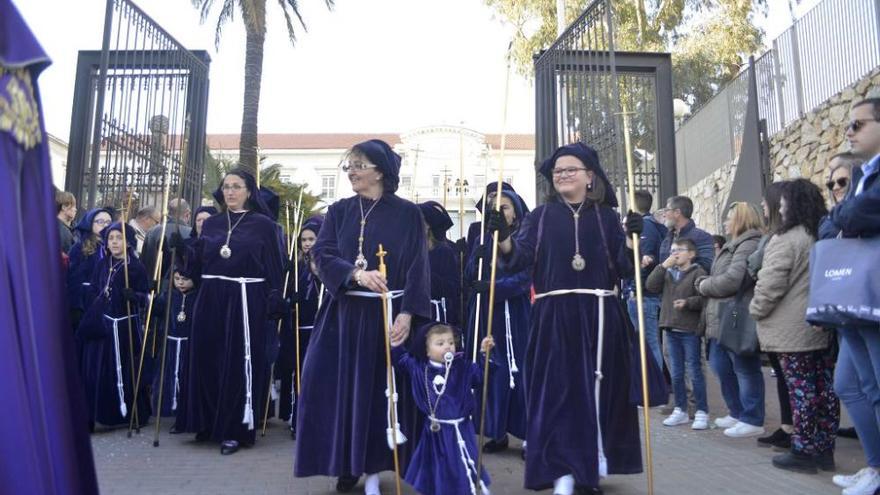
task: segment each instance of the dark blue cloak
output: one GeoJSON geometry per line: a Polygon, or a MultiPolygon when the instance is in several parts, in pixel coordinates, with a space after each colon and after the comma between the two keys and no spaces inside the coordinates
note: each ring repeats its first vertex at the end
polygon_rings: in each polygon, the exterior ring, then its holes
{"type": "MultiPolygon", "coordinates": [[[[142,331],[139,311],[146,298],[149,286],[146,271],[136,257],[129,256],[128,263],[129,286],[140,298],[139,304],[131,303],[129,309],[123,296],[125,281],[123,262],[106,254],[97,265],[92,276],[89,294],[92,301],[85,313],[76,332],[81,351],[80,372],[84,382],[90,422],[110,426],[128,425],[130,421],[131,403],[142,342],[142,331]],[[120,402],[119,383],[121,377],[126,414],[122,414],[120,402]]],[[[145,425],[150,413],[149,400],[145,391],[138,392],[138,421],[145,425]]]]}
{"type": "MultiPolygon", "coordinates": [[[[185,383],[188,370],[189,340],[195,303],[198,296],[198,288],[195,286],[186,293],[185,299],[183,293],[175,288],[171,290],[171,304],[169,318],[168,336],[166,344],[164,379],[162,385],[162,401],[161,416],[166,417],[175,416],[184,409],[183,405],[186,387],[185,383]],[[184,316],[184,321],[179,321],[178,317],[182,312],[184,316]]],[[[167,292],[158,300],[153,309],[153,317],[157,323],[157,330],[164,336],[165,326],[165,304],[167,304],[167,292]]],[[[152,401],[153,411],[158,411],[158,403],[161,372],[154,372],[152,389],[153,393],[152,401]]],[[[156,359],[156,363],[161,366],[161,353],[156,359]]],[[[157,342],[157,346],[162,345],[157,342]]]]}
{"type": "Polygon", "coordinates": [[[228,242],[233,254],[228,260],[221,257],[220,250],[226,240],[228,226],[225,212],[205,219],[201,235],[188,251],[188,265],[200,290],[193,309],[185,406],[185,422],[181,425],[185,431],[206,434],[214,441],[235,440],[246,446],[254,443],[256,426],[262,417],[268,383],[267,330],[275,328],[267,323],[269,317],[282,315],[283,256],[279,244],[276,224],[268,217],[256,211],[230,214],[233,225],[241,219],[228,242]],[[265,281],[245,284],[251,361],[249,378],[247,372],[241,284],[235,281],[207,277],[210,276],[262,279],[265,281]],[[247,382],[251,385],[251,406],[254,430],[246,423],[247,382]]]}
{"type": "MultiPolygon", "coordinates": [[[[478,457],[476,431],[471,416],[475,408],[474,394],[481,390],[483,370],[479,363],[472,363],[461,353],[453,359],[445,390],[439,401],[433,386],[434,377],[445,375],[445,367],[439,367],[414,357],[401,346],[392,350],[396,369],[410,376],[411,392],[418,408],[425,416],[419,441],[403,478],[422,495],[471,494],[469,476],[475,475],[476,469],[467,470],[464,463],[469,460],[476,464],[478,457]],[[439,432],[431,432],[429,419],[430,409],[436,402],[435,417],[442,420],[452,420],[461,419],[458,428],[467,450],[467,455],[461,452],[455,426],[443,423],[439,432]]],[[[482,468],[481,479],[487,487],[490,483],[488,473],[482,468]]],[[[475,493],[481,493],[478,486],[475,493]]]]}
{"type": "MultiPolygon", "coordinates": [[[[303,365],[302,388],[298,410],[295,476],[325,475],[330,476],[371,474],[393,469],[392,454],[386,439],[386,365],[384,357],[384,331],[380,299],[353,296],[346,293],[355,287],[351,276],[356,258],[360,220],[359,195],[336,202],[330,207],[313,250],[320,278],[332,297],[323,301],[303,365]]],[[[368,262],[368,270],[377,270],[378,260],[375,255],[381,242],[387,254],[388,290],[405,290],[404,295],[393,300],[393,317],[403,310],[416,317],[429,317],[431,313],[428,255],[421,213],[417,206],[386,192],[367,219],[363,252],[368,262]]],[[[415,431],[421,424],[410,393],[409,380],[398,373],[397,380],[399,422],[408,441],[399,447],[403,467],[417,439],[415,431]]],[[[364,211],[368,211],[373,202],[364,199],[364,211]]]]}
{"type": "MultiPolygon", "coordinates": [[[[569,294],[536,299],[532,309],[531,325],[525,362],[528,449],[526,457],[525,488],[540,490],[551,486],[554,480],[564,475],[573,474],[577,485],[596,487],[599,483],[596,408],[594,385],[599,297],[591,295],[569,294]]],[[[586,269],[578,273],[570,267],[575,245],[572,213],[563,203],[553,202],[539,207],[525,218],[514,240],[514,248],[507,261],[509,271],[532,269],[535,292],[539,294],[559,289],[616,289],[620,279],[630,273],[624,235],[617,213],[608,206],[585,204],[578,223],[580,251],[587,264],[586,269]]],[[[641,453],[637,409],[630,400],[632,345],[625,312],[617,297],[604,297],[605,314],[600,416],[602,436],[609,474],[627,474],[642,472],[641,453]]]]}
{"type": "Polygon", "coordinates": [[[460,301],[461,285],[459,255],[451,244],[442,239],[428,253],[431,278],[432,319],[453,325],[459,326],[460,301]]]}

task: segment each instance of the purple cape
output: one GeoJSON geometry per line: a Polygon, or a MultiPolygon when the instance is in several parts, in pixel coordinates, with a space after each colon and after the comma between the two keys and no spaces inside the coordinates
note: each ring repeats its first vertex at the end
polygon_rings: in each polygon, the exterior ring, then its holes
{"type": "Polygon", "coordinates": [[[215,441],[236,440],[247,446],[254,443],[256,428],[261,418],[269,379],[267,375],[269,367],[266,347],[269,316],[282,314],[283,258],[278,239],[277,225],[265,215],[251,211],[231,215],[232,225],[237,224],[230,239],[231,258],[221,257],[221,248],[226,242],[228,223],[225,212],[205,220],[202,233],[187,254],[194,279],[199,283],[199,291],[193,308],[185,416],[183,427],[187,432],[206,433],[215,441]],[[254,429],[244,423],[247,386],[250,382],[254,429]],[[243,309],[242,283],[213,277],[256,279],[245,285],[247,304],[243,309]],[[246,365],[246,340],[250,342],[250,375],[246,365]],[[248,316],[249,333],[245,335],[244,310],[248,316]]]}
{"type": "MultiPolygon", "coordinates": [[[[632,334],[625,322],[628,317],[616,296],[604,297],[604,339],[599,419],[597,423],[594,379],[596,368],[599,298],[593,295],[569,294],[537,299],[532,309],[531,326],[525,360],[526,405],[528,419],[525,488],[544,489],[560,476],[572,473],[577,484],[594,487],[599,485],[597,436],[600,424],[609,474],[628,474],[642,471],[637,407],[630,402],[632,334]]],[[[626,256],[625,236],[616,213],[610,207],[585,204],[578,225],[580,251],[588,266],[580,273],[570,266],[575,249],[573,215],[564,204],[553,202],[541,206],[527,216],[514,238],[514,249],[507,261],[509,269],[515,271],[531,268],[536,294],[562,289],[615,289],[620,278],[632,270],[626,256]]]]}
{"type": "MultiPolygon", "coordinates": [[[[0,98],[22,105],[10,108],[34,111],[20,117],[35,127],[19,127],[26,139],[0,125],[0,208],[4,233],[0,240],[0,393],[7,405],[0,427],[0,458],[4,468],[0,470],[0,486],[5,493],[90,494],[98,492],[85,411],[74,352],[74,343],[65,309],[66,303],[49,154],[49,140],[44,128],[37,78],[49,60],[10,0],[0,0],[0,98]],[[9,87],[22,90],[20,99],[10,99],[9,87]],[[37,135],[40,142],[28,142],[37,135]]],[[[15,122],[19,115],[6,115],[10,107],[0,110],[0,122],[7,116],[15,122]]]]}
{"type": "MultiPolygon", "coordinates": [[[[368,474],[393,469],[392,452],[386,443],[386,364],[384,358],[383,318],[380,299],[350,295],[349,290],[368,290],[355,287],[351,277],[356,259],[361,216],[358,203],[362,198],[354,196],[331,205],[313,250],[321,278],[332,297],[320,309],[303,366],[302,385],[297,422],[295,476],[327,475],[331,476],[368,474]]],[[[404,290],[404,295],[395,299],[392,317],[401,311],[427,318],[430,314],[427,247],[421,214],[417,206],[392,194],[385,194],[369,215],[365,227],[363,253],[368,262],[368,270],[378,269],[376,253],[380,242],[388,254],[385,258],[388,270],[387,283],[389,290],[404,290]]],[[[415,431],[420,424],[406,377],[397,375],[399,424],[410,441],[399,447],[404,465],[416,437],[415,431]]],[[[364,212],[374,204],[364,200],[364,212]]]]}

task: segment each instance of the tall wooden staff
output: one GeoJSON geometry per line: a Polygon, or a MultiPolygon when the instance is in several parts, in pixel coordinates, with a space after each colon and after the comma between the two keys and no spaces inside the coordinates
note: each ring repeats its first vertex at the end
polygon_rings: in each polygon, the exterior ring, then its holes
{"type": "MultiPolygon", "coordinates": [[[[126,209],[122,212],[121,221],[121,231],[123,243],[123,262],[124,284],[127,293],[130,286],[129,281],[128,260],[128,245],[126,231],[127,221],[127,217],[130,213],[133,197],[133,193],[129,190],[127,205],[126,209]]],[[[131,320],[132,314],[130,305],[130,301],[126,298],[126,317],[128,334],[130,374],[131,385],[135,388],[135,371],[134,364],[135,356],[134,352],[133,333],[131,320]]],[[[131,420],[139,424],[136,403],[137,396],[136,389],[133,389],[130,416],[131,420]]]]}
{"type": "MultiPolygon", "coordinates": [[[[643,291],[640,273],[641,260],[640,249],[640,237],[638,233],[632,233],[631,237],[635,275],[636,299],[637,307],[642,387],[644,433],[647,465],[647,471],[648,495],[653,495],[653,469],[649,411],[649,398],[647,372],[647,359],[645,333],[643,305],[643,291]]],[[[629,112],[623,112],[623,127],[627,172],[628,199],[629,205],[635,205],[634,180],[634,167],[632,161],[632,153],[629,126],[629,112]]]]}
{"type": "MultiPolygon", "coordinates": [[[[511,61],[512,41],[508,48],[503,116],[497,187],[496,192],[494,209],[500,212],[501,202],[501,196],[504,168],[504,161],[506,145],[506,129],[511,61]]],[[[489,373],[490,352],[487,352],[484,360],[483,381],[478,449],[477,477],[480,478],[482,462],[482,447],[485,436],[485,427],[486,405],[488,397],[489,373]]],[[[486,322],[487,336],[491,337],[494,312],[495,286],[498,254],[499,234],[497,230],[493,232],[492,253],[488,305],[487,309],[488,313],[486,322]]],[[[484,211],[488,206],[484,201],[483,207],[484,211]]]]}
{"type": "MultiPolygon", "coordinates": [[[[269,382],[266,398],[261,432],[261,436],[265,436],[271,399],[272,384],[274,380],[274,370],[275,362],[270,366],[269,382]]],[[[288,266],[285,271],[285,275],[283,289],[283,299],[287,298],[290,273],[290,263],[292,262],[291,253],[292,244],[290,236],[285,236],[288,240],[287,252],[288,258],[288,266]]],[[[289,203],[285,202],[285,216],[286,220],[285,225],[286,232],[290,233],[289,203]]],[[[280,336],[283,319],[282,317],[277,323],[276,330],[276,334],[280,336]]]]}
{"type": "MultiPolygon", "coordinates": [[[[140,385],[142,374],[147,342],[150,335],[153,310],[157,288],[159,287],[161,267],[163,263],[164,253],[163,249],[167,225],[169,199],[170,195],[171,167],[167,168],[163,195],[161,237],[159,243],[154,271],[151,279],[153,282],[149,295],[144,330],[144,336],[142,344],[135,384],[134,394],[135,398],[132,400],[136,401],[140,385]]],[[[133,416],[131,418],[127,435],[130,439],[133,430],[140,434],[140,425],[136,423],[133,416]]]]}
{"type": "MultiPolygon", "coordinates": [[[[387,382],[390,392],[392,401],[396,394],[395,383],[393,377],[394,372],[391,357],[390,332],[391,328],[387,305],[388,297],[387,292],[381,292],[381,303],[383,316],[385,351],[387,375],[387,382]]],[[[397,495],[401,495],[400,469],[397,442],[397,420],[396,407],[391,406],[391,413],[392,445],[395,474],[396,491],[397,495]]],[[[385,262],[385,257],[388,253],[384,249],[381,243],[376,254],[379,259],[379,271],[387,280],[387,268],[385,262]]]]}
{"type": "Polygon", "coordinates": [[[295,291],[297,295],[297,300],[294,307],[295,350],[296,354],[295,358],[296,376],[295,374],[296,392],[298,395],[301,391],[301,367],[300,352],[301,348],[300,331],[299,296],[299,273],[298,269],[299,253],[299,238],[300,232],[304,218],[302,211],[302,204],[303,186],[300,189],[297,207],[295,211],[296,218],[295,229],[292,246],[293,257],[294,281],[295,291]]]}
{"type": "MultiPolygon", "coordinates": [[[[465,240],[466,247],[464,209],[465,181],[464,168],[463,151],[460,144],[459,177],[457,191],[459,195],[459,213],[458,217],[460,234],[459,239],[465,240]]],[[[459,301],[459,317],[460,325],[465,325],[465,308],[464,289],[466,257],[465,249],[461,249],[459,253],[460,282],[459,301]]]]}
{"type": "MultiPolygon", "coordinates": [[[[165,312],[164,330],[162,338],[160,370],[159,393],[157,401],[158,411],[156,417],[156,426],[154,436],[153,446],[158,448],[161,423],[161,411],[163,399],[164,382],[167,354],[167,344],[169,332],[173,282],[174,267],[178,254],[183,255],[183,253],[177,253],[177,248],[172,245],[167,280],[167,288],[168,294],[165,312]]],[[[180,201],[183,191],[183,187],[186,177],[186,167],[188,160],[189,117],[186,118],[181,154],[182,158],[181,165],[181,174],[179,179],[177,192],[178,204],[175,212],[179,221],[175,222],[176,234],[180,237],[180,201]]],[[[157,267],[157,272],[161,270],[161,260],[157,267]]],[[[160,240],[160,251],[162,245],[160,240]]]]}
{"type": "MultiPolygon", "coordinates": [[[[475,308],[475,314],[474,333],[472,345],[472,361],[476,363],[481,315],[481,307],[482,297],[477,293],[475,308]]],[[[480,225],[480,252],[482,253],[484,244],[485,230],[486,208],[488,208],[487,201],[487,188],[484,186],[482,194],[483,213],[481,214],[480,225]]],[[[482,282],[483,276],[484,260],[481,255],[478,260],[477,273],[477,280],[482,282]]],[[[487,159],[485,163],[484,177],[488,177],[489,165],[488,167],[489,160],[487,159]]]]}

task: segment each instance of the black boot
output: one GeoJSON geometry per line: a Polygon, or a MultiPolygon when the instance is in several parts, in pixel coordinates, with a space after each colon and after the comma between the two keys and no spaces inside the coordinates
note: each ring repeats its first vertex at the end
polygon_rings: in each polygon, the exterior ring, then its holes
{"type": "Polygon", "coordinates": [[[763,437],[759,437],[757,440],[758,445],[764,447],[776,447],[782,449],[790,449],[790,443],[791,435],[780,428],[778,428],[771,434],[763,437]]]}
{"type": "Polygon", "coordinates": [[[775,456],[772,460],[772,463],[775,467],[786,470],[812,474],[817,474],[817,464],[814,456],[792,452],[775,456]]]}
{"type": "Polygon", "coordinates": [[[575,489],[575,495],[603,495],[603,491],[600,487],[576,486],[575,489]]]}
{"type": "Polygon", "coordinates": [[[835,471],[836,467],[834,457],[834,450],[828,450],[824,452],[816,455],[815,458],[816,464],[818,468],[824,471],[835,471]]]}
{"type": "Polygon", "coordinates": [[[495,453],[503,451],[507,449],[509,444],[508,436],[506,435],[500,440],[491,440],[483,445],[483,452],[488,453],[495,453]]]}
{"type": "Polygon", "coordinates": [[[357,485],[359,478],[355,476],[344,475],[346,476],[340,476],[337,480],[336,491],[340,493],[347,493],[351,491],[357,485]]]}
{"type": "Polygon", "coordinates": [[[845,438],[858,439],[858,435],[854,427],[850,427],[848,428],[839,428],[837,432],[837,436],[840,437],[845,438]]]}
{"type": "Polygon", "coordinates": [[[240,446],[238,441],[232,440],[226,440],[221,443],[221,455],[230,455],[235,453],[239,450],[240,446]]]}

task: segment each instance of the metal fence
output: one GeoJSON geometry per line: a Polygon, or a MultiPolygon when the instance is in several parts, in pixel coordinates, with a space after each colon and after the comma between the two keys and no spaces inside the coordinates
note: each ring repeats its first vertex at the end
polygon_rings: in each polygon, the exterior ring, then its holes
{"type": "MultiPolygon", "coordinates": [[[[539,161],[550,155],[558,146],[581,141],[595,148],[618,197],[623,205],[626,185],[626,168],[622,132],[621,111],[630,114],[635,167],[634,178],[637,188],[650,190],[655,196],[668,195],[675,188],[675,174],[672,126],[671,60],[668,54],[618,52],[615,47],[614,30],[614,13],[610,0],[594,0],[548,49],[542,52],[535,60],[536,110],[536,156],[539,161]]],[[[551,189],[542,176],[537,181],[539,202],[545,200],[551,189]]]]}
{"type": "Polygon", "coordinates": [[[183,197],[192,202],[199,200],[203,178],[208,81],[210,59],[206,52],[192,52],[186,49],[130,0],[107,0],[102,51],[80,51],[77,69],[65,189],[74,193],[81,204],[87,207],[102,206],[125,207],[131,194],[137,199],[131,207],[160,206],[166,182],[169,177],[172,195],[180,188],[183,197]]]}
{"type": "Polygon", "coordinates": [[[679,190],[683,191],[721,167],[732,162],[738,156],[742,137],[744,110],[749,70],[754,70],[757,82],[759,118],[765,121],[767,134],[773,136],[840,91],[880,65],[880,0],[823,0],[772,42],[771,48],[730,82],[712,99],[698,109],[676,132],[676,152],[679,190]]]}

